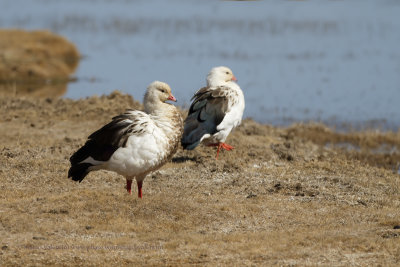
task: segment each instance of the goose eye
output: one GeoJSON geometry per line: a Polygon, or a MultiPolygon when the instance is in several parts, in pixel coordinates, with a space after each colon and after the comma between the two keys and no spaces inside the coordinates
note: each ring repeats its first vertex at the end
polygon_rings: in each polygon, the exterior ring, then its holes
{"type": "Polygon", "coordinates": [[[165,93],[165,90],[163,89],[159,90],[163,93],[165,93]]]}
{"type": "Polygon", "coordinates": [[[226,74],[229,74],[229,72],[226,72],[226,74]]]}

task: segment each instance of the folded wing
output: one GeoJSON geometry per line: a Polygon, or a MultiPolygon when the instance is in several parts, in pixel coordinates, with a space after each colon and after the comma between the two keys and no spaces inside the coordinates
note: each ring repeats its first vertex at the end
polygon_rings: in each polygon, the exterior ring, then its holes
{"type": "Polygon", "coordinates": [[[229,88],[224,86],[220,86],[218,87],[205,87],[198,90],[192,99],[192,103],[189,110],[184,126],[184,133],[181,141],[182,145],[185,149],[193,149],[200,143],[202,139],[212,135],[218,131],[217,127],[221,124],[225,117],[229,112],[234,104],[236,103],[237,93],[229,88]]]}
{"type": "Polygon", "coordinates": [[[72,166],[69,171],[68,176],[75,180],[81,181],[89,171],[88,168],[96,164],[92,163],[96,161],[103,162],[108,161],[116,150],[121,147],[125,147],[129,137],[136,135],[140,135],[150,131],[151,125],[151,121],[148,114],[140,111],[128,110],[126,112],[113,118],[112,121],[90,135],[84,146],[83,146],[71,156],[70,161],[72,166]],[[94,160],[89,163],[87,162],[89,158],[94,160]]]}

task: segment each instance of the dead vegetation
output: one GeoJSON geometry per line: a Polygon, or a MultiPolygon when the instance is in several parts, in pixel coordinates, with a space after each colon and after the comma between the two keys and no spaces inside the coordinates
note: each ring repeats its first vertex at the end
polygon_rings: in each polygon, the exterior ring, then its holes
{"type": "Polygon", "coordinates": [[[30,32],[21,30],[0,30],[0,95],[21,95],[28,94],[41,97],[58,96],[64,94],[66,87],[66,83],[71,79],[70,76],[74,71],[78,64],[79,60],[79,53],[75,45],[64,38],[47,31],[34,31],[30,32]]]}
{"type": "Polygon", "coordinates": [[[91,132],[128,107],[140,109],[140,104],[129,97],[116,92],[108,96],[94,97],[76,101],[65,99],[38,99],[7,97],[0,99],[0,236],[0,262],[4,265],[174,265],[328,265],[344,266],[355,265],[398,265],[400,261],[400,185],[397,170],[399,157],[400,133],[374,132],[337,133],[323,125],[294,125],[288,128],[278,128],[246,120],[227,140],[236,150],[222,153],[216,162],[213,148],[201,147],[193,151],[178,151],[173,160],[162,169],[149,175],[144,182],[143,201],[125,193],[124,178],[114,173],[102,171],[92,173],[80,184],[67,179],[68,158],[86,139],[91,132]]]}

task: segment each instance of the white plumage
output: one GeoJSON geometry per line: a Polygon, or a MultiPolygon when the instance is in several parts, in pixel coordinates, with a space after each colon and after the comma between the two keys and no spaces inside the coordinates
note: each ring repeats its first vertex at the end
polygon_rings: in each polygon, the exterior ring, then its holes
{"type": "Polygon", "coordinates": [[[82,181],[90,171],[103,169],[116,172],[126,177],[127,183],[127,189],[130,194],[132,179],[136,179],[138,186],[138,194],[141,199],[142,195],[142,183],[146,175],[150,172],[162,166],[166,161],[170,159],[177,150],[182,133],[183,127],[182,117],[176,107],[164,102],[168,100],[176,101],[175,97],[172,95],[170,87],[165,83],[156,81],[150,84],[144,98],[145,111],[127,110],[124,114],[114,117],[111,122],[90,135],[86,144],[70,157],[71,165],[68,176],[77,181],[82,181]]]}
{"type": "Polygon", "coordinates": [[[245,104],[243,93],[239,86],[235,82],[237,79],[229,68],[222,66],[211,69],[207,77],[207,86],[197,91],[193,97],[189,112],[184,124],[184,132],[181,142],[184,149],[191,150],[201,143],[210,146],[218,146],[217,157],[221,148],[228,150],[234,149],[233,147],[225,143],[226,140],[231,131],[241,123],[245,104]]]}

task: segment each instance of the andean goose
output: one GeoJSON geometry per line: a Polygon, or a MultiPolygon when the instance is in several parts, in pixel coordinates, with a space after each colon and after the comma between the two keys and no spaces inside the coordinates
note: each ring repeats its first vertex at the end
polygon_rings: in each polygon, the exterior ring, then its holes
{"type": "Polygon", "coordinates": [[[144,99],[144,111],[132,110],[127,110],[124,114],[114,117],[111,122],[101,128],[90,135],[84,146],[83,146],[70,157],[71,167],[67,175],[74,180],[81,182],[87,174],[91,171],[103,169],[113,171],[126,177],[127,185],[127,190],[131,195],[131,184],[134,177],[137,182],[139,198],[142,198],[142,182],[148,173],[157,169],[167,162],[175,153],[179,144],[183,129],[183,121],[181,115],[175,106],[164,102],[168,100],[176,101],[168,84],[159,81],[155,81],[148,86],[144,99]]]}
{"type": "Polygon", "coordinates": [[[217,159],[221,147],[229,151],[234,147],[224,143],[230,132],[241,123],[243,113],[245,106],[244,96],[242,91],[235,81],[238,81],[230,69],[223,66],[219,66],[211,69],[207,77],[207,86],[198,90],[192,98],[193,101],[190,107],[187,118],[184,123],[184,131],[181,143],[184,149],[192,150],[202,142],[209,146],[217,146],[217,159]]]}

